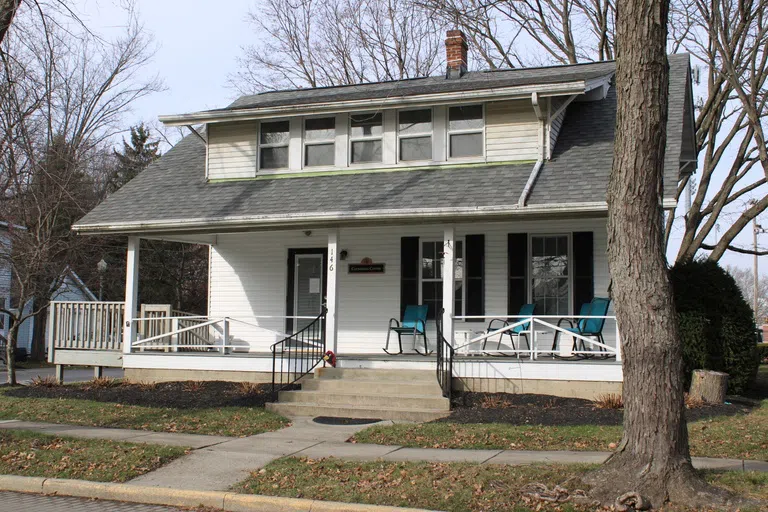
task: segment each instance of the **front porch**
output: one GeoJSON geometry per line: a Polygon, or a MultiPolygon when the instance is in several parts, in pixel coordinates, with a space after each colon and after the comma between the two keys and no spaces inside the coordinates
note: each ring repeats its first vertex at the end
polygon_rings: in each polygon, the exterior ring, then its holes
{"type": "Polygon", "coordinates": [[[453,387],[524,390],[523,382],[590,382],[606,384],[601,389],[613,390],[621,381],[619,333],[611,310],[601,315],[584,315],[581,305],[594,297],[607,296],[608,280],[604,218],[475,222],[460,224],[361,226],[207,234],[152,235],[156,238],[206,244],[210,247],[209,300],[207,315],[180,315],[170,311],[153,312],[138,306],[139,236],[129,236],[125,302],[93,307],[69,322],[91,327],[75,334],[57,321],[51,322],[50,360],[56,362],[66,355],[68,365],[86,352],[110,351],[128,372],[147,376],[196,375],[267,381],[272,378],[273,368],[311,371],[327,349],[336,353],[339,368],[437,369],[438,318],[447,344],[454,348],[453,387]],[[390,318],[401,319],[407,305],[426,304],[426,357],[414,354],[415,340],[423,353],[423,341],[403,336],[403,355],[384,354],[390,318]],[[600,337],[575,333],[566,329],[588,319],[600,321],[600,337]],[[118,308],[116,320],[103,321],[99,308],[118,308]],[[535,313],[519,314],[524,303],[536,305],[535,313]],[[295,359],[273,362],[273,355],[295,359]],[[93,331],[110,326],[108,334],[93,331]]]}

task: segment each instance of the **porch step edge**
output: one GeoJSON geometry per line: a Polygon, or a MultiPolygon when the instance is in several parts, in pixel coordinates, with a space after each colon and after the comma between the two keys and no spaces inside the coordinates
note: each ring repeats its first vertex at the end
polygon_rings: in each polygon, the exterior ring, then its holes
{"type": "Polygon", "coordinates": [[[333,406],[344,407],[348,406],[367,407],[387,407],[412,410],[432,409],[450,411],[450,401],[440,395],[417,395],[373,394],[361,393],[353,394],[302,390],[300,391],[280,391],[279,396],[279,403],[298,403],[312,405],[333,406]]]}
{"type": "Polygon", "coordinates": [[[386,420],[396,420],[420,422],[432,421],[447,416],[450,411],[425,409],[419,410],[405,410],[396,408],[378,407],[368,407],[321,405],[297,403],[282,403],[266,403],[266,410],[289,417],[312,417],[323,416],[357,418],[372,418],[386,420]]]}

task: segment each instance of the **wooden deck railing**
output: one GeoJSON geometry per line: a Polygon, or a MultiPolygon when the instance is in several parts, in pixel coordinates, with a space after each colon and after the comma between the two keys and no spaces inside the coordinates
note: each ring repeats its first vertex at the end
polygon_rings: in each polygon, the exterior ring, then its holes
{"type": "Polygon", "coordinates": [[[55,301],[50,304],[48,321],[49,331],[49,344],[53,349],[72,350],[95,350],[118,351],[122,350],[122,340],[124,313],[124,302],[75,302],[55,301]]]}

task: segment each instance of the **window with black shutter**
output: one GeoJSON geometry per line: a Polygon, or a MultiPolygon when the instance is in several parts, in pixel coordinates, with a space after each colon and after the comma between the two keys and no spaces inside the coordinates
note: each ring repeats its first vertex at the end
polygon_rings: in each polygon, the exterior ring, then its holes
{"type": "Polygon", "coordinates": [[[593,232],[574,232],[572,236],[573,252],[573,264],[574,268],[573,277],[573,306],[574,312],[578,312],[582,304],[590,302],[594,296],[594,275],[593,232]]]}
{"type": "MultiPolygon", "coordinates": [[[[484,285],[485,241],[485,236],[481,234],[479,235],[466,235],[466,245],[465,271],[466,287],[466,297],[465,316],[481,316],[485,315],[485,307],[484,300],[485,296],[484,285]]],[[[485,320],[479,319],[466,321],[482,322],[485,320]]]]}
{"type": "Polygon", "coordinates": [[[513,315],[517,315],[520,309],[528,300],[527,283],[528,241],[528,237],[527,233],[510,233],[508,236],[508,314],[513,315]]]}

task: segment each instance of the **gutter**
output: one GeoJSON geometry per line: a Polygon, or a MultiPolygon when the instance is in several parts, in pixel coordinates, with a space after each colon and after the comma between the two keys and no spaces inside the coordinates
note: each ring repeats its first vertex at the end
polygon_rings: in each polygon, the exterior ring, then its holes
{"type": "Polygon", "coordinates": [[[161,221],[133,222],[114,224],[86,224],[74,225],[71,229],[80,234],[159,232],[176,232],[238,230],[269,228],[287,228],[306,227],[310,224],[326,226],[358,222],[363,223],[381,223],[397,221],[407,221],[422,222],[426,220],[443,221],[449,216],[458,220],[467,219],[495,217],[499,218],[513,215],[604,214],[607,210],[607,205],[604,201],[566,204],[529,206],[523,209],[516,204],[496,206],[474,207],[427,208],[407,210],[378,210],[354,212],[341,212],[248,216],[233,217],[213,220],[204,218],[161,221]]]}
{"type": "Polygon", "coordinates": [[[313,112],[331,111],[336,112],[352,111],[364,109],[380,109],[387,106],[442,104],[458,103],[470,100],[495,99],[502,97],[506,99],[526,99],[533,93],[543,97],[585,93],[589,88],[583,79],[559,84],[531,85],[493,88],[470,91],[460,91],[452,93],[435,93],[410,96],[393,95],[382,98],[372,98],[356,100],[304,103],[267,107],[255,107],[232,110],[217,110],[175,115],[161,115],[158,120],[168,126],[186,126],[191,124],[221,122],[236,120],[253,120],[280,115],[286,117],[304,115],[313,112]]]}
{"type": "Polygon", "coordinates": [[[536,91],[531,94],[531,100],[534,112],[539,122],[539,134],[538,138],[539,146],[539,155],[530,174],[518,201],[518,207],[522,208],[526,206],[527,201],[536,180],[544,163],[547,151],[545,147],[546,139],[546,134],[545,132],[547,123],[546,118],[539,104],[539,97],[536,91]]]}

